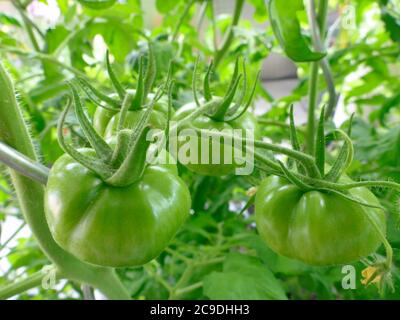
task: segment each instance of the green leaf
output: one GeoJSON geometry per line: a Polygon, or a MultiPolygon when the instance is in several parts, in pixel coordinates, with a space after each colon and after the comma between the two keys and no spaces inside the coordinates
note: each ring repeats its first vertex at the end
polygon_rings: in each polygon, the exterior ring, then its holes
{"type": "Polygon", "coordinates": [[[254,19],[259,23],[261,23],[265,22],[268,18],[267,12],[267,8],[264,0],[249,0],[249,3],[253,5],[255,9],[254,15],[254,19]]]}
{"type": "Polygon", "coordinates": [[[167,14],[179,5],[181,1],[179,0],[156,0],[156,7],[159,12],[163,14],[167,14]]]}
{"type": "Polygon", "coordinates": [[[107,9],[114,5],[117,1],[118,0],[78,0],[79,3],[88,8],[95,10],[102,10],[107,9]]]}
{"type": "Polygon", "coordinates": [[[283,300],[287,298],[282,286],[269,269],[263,264],[257,258],[237,253],[230,253],[225,260],[223,267],[223,272],[213,272],[203,279],[204,294],[211,299],[246,300],[276,299],[283,300]]]}
{"type": "Polygon", "coordinates": [[[385,117],[391,110],[391,109],[396,107],[397,109],[400,105],[400,93],[395,95],[386,101],[379,110],[379,119],[381,124],[384,125],[385,125],[385,117]]]}
{"type": "MultiPolygon", "coordinates": [[[[399,12],[395,12],[388,6],[389,2],[388,0],[380,0],[381,14],[381,18],[385,25],[386,29],[389,34],[391,39],[396,42],[400,42],[400,14],[399,12]]],[[[395,4],[393,4],[393,7],[395,7],[395,4]]]]}
{"type": "Polygon", "coordinates": [[[19,21],[13,17],[4,13],[0,13],[0,24],[7,25],[11,25],[19,27],[21,27],[21,25],[19,21]]]}
{"type": "Polygon", "coordinates": [[[288,57],[297,62],[317,61],[323,58],[326,54],[326,52],[317,52],[312,50],[309,41],[302,33],[300,22],[298,18],[298,13],[305,11],[303,0],[289,0],[285,1],[277,0],[269,0],[269,12],[272,29],[280,45],[287,55],[288,57]]]}
{"type": "Polygon", "coordinates": [[[9,34],[4,32],[0,30],[0,43],[1,45],[10,46],[16,47],[18,43],[18,41],[14,38],[9,35],[9,34]]]}

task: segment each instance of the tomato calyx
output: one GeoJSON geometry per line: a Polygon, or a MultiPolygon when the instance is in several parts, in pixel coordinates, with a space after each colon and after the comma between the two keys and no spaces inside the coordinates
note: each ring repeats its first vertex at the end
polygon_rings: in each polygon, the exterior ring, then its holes
{"type": "Polygon", "coordinates": [[[117,77],[111,65],[110,61],[109,52],[106,53],[106,66],[108,75],[113,87],[116,92],[112,97],[103,93],[95,88],[86,80],[82,78],[78,78],[78,82],[80,86],[94,104],[100,107],[116,113],[122,110],[124,100],[128,92],[134,95],[128,110],[133,111],[143,109],[146,107],[147,101],[151,98],[150,95],[154,85],[156,74],[156,63],[154,53],[150,41],[148,44],[149,49],[147,59],[143,56],[140,57],[137,83],[136,89],[125,89],[117,77]]]}
{"type": "Polygon", "coordinates": [[[245,61],[243,59],[242,73],[239,72],[239,59],[236,60],[234,70],[231,81],[224,97],[213,96],[211,90],[210,83],[210,79],[213,68],[213,62],[210,62],[203,80],[203,98],[199,99],[197,89],[197,73],[199,61],[198,57],[194,65],[192,88],[195,103],[199,107],[202,105],[211,105],[210,111],[204,114],[217,122],[231,121],[235,120],[242,116],[247,110],[251,104],[255,93],[257,82],[260,72],[257,75],[252,88],[247,102],[243,105],[247,90],[247,74],[245,61]],[[241,89],[238,93],[240,83],[242,83],[241,89]],[[234,100],[238,94],[238,98],[236,102],[234,100]]]}
{"type": "Polygon", "coordinates": [[[145,169],[146,163],[146,156],[150,143],[146,137],[150,129],[149,121],[154,105],[162,96],[164,88],[160,88],[140,118],[136,127],[132,129],[123,129],[126,116],[134,98],[133,93],[127,92],[124,99],[118,124],[115,147],[113,148],[96,132],[85,113],[83,109],[83,105],[75,85],[71,84],[72,99],[69,99],[68,103],[60,118],[58,125],[58,139],[62,149],[78,162],[95,173],[106,183],[113,186],[120,187],[131,185],[141,178],[145,169]],[[66,116],[72,104],[74,105],[75,115],[84,134],[89,143],[96,153],[97,157],[86,156],[65,142],[63,131],[66,116]]]}
{"type": "Polygon", "coordinates": [[[378,289],[378,291],[382,294],[387,290],[394,292],[394,287],[392,275],[393,267],[392,265],[388,265],[386,260],[381,255],[374,254],[370,259],[366,258],[361,260],[366,266],[361,273],[363,278],[361,282],[364,286],[375,285],[378,289]]]}

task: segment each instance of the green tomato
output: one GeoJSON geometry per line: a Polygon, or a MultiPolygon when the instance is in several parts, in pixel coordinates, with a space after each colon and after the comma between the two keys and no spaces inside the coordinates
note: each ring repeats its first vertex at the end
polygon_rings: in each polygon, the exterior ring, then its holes
{"type": "MultiPolygon", "coordinates": [[[[263,180],[257,191],[255,202],[256,222],[259,234],[274,251],[284,256],[299,260],[310,265],[336,265],[354,262],[376,251],[381,242],[377,232],[367,218],[367,214],[374,220],[384,234],[386,229],[386,220],[384,212],[381,210],[361,205],[335,194],[318,191],[303,191],[283,178],[271,176],[263,180]]],[[[357,200],[374,205],[379,205],[377,198],[365,187],[350,189],[350,195],[357,200]]],[[[350,182],[350,178],[342,177],[340,182],[350,182]]]]}
{"type": "MultiPolygon", "coordinates": [[[[190,194],[186,185],[179,177],[175,165],[162,166],[158,165],[151,165],[146,168],[141,180],[127,187],[114,187],[106,184],[94,173],[74,160],[69,155],[65,154],[56,161],[50,172],[45,195],[45,209],[47,221],[55,241],[64,249],[84,261],[98,265],[117,267],[142,265],[157,257],[165,248],[188,216],[191,204],[190,194]]],[[[80,152],[86,155],[95,156],[93,149],[81,149],[80,152]]]]}
{"type": "MultiPolygon", "coordinates": [[[[172,149],[174,156],[180,160],[180,153],[183,149],[188,150],[188,161],[184,165],[190,170],[196,173],[209,176],[223,176],[234,173],[237,168],[243,165],[237,162],[234,157],[234,149],[233,145],[226,145],[219,141],[198,136],[194,140],[187,137],[186,141],[179,141],[174,145],[172,149]],[[208,157],[205,157],[206,162],[201,159],[201,154],[205,152],[203,146],[208,146],[208,157]],[[218,161],[213,161],[213,157],[220,160],[218,161]]],[[[226,133],[231,135],[233,130],[239,130],[243,132],[242,138],[246,138],[245,130],[250,130],[254,133],[254,138],[258,139],[260,135],[259,130],[255,116],[251,112],[247,112],[237,119],[232,121],[216,121],[205,115],[200,116],[192,120],[190,124],[182,126],[179,132],[183,137],[187,135],[182,130],[192,128],[210,130],[219,130],[217,131],[227,130],[226,133]]],[[[199,107],[193,102],[181,107],[175,114],[171,121],[179,121],[193,113],[199,107]]],[[[244,145],[242,150],[244,155],[244,145]]],[[[174,144],[173,140],[169,141],[174,144]]]]}
{"type": "MultiPolygon", "coordinates": [[[[94,114],[93,121],[93,125],[95,129],[98,133],[106,138],[110,138],[112,136],[116,134],[117,130],[119,115],[120,113],[117,111],[113,111],[98,106],[94,114]]],[[[161,98],[154,106],[152,114],[151,114],[149,123],[153,128],[158,129],[164,130],[166,128],[168,112],[168,103],[165,99],[161,98]]],[[[140,109],[138,110],[128,111],[124,127],[124,129],[131,129],[135,127],[138,120],[146,109],[140,109]]],[[[147,101],[148,104],[151,100],[154,97],[153,94],[149,94],[147,101]]],[[[114,94],[109,97],[116,98],[114,94]]]]}

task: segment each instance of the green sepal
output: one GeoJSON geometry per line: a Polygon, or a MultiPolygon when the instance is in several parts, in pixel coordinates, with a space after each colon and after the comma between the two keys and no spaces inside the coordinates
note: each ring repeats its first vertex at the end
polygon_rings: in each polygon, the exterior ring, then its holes
{"type": "Polygon", "coordinates": [[[314,189],[316,189],[311,186],[307,184],[302,181],[293,173],[287,168],[285,166],[282,162],[278,160],[278,162],[285,176],[290,182],[294,184],[302,190],[307,191],[309,191],[314,189]]]}
{"type": "Polygon", "coordinates": [[[229,91],[226,94],[213,114],[209,114],[209,116],[213,119],[217,121],[224,121],[225,116],[228,110],[229,109],[234,98],[239,84],[242,77],[242,75],[239,75],[236,79],[232,86],[231,86],[229,91]]]}
{"type": "Polygon", "coordinates": [[[245,62],[245,60],[243,60],[243,86],[240,91],[239,97],[238,99],[232,107],[229,107],[226,113],[225,122],[229,120],[226,120],[228,117],[233,117],[233,116],[238,110],[243,103],[247,90],[247,72],[245,62]]]}
{"type": "MultiPolygon", "coordinates": [[[[112,159],[119,159],[124,158],[120,166],[111,177],[108,178],[105,182],[111,185],[119,187],[127,186],[132,184],[139,180],[142,176],[146,166],[146,161],[147,151],[150,145],[150,139],[147,139],[147,135],[150,129],[149,124],[150,116],[153,110],[154,105],[160,97],[163,90],[159,89],[151,103],[146,110],[141,116],[138,121],[138,125],[134,129],[130,131],[129,143],[123,140],[127,138],[119,138],[119,140],[121,147],[116,148],[112,159]],[[122,150],[123,145],[128,146],[127,150],[122,150]]],[[[123,134],[125,135],[125,130],[123,134]]]]}
{"type": "Polygon", "coordinates": [[[145,76],[144,63],[144,59],[142,55],[139,60],[139,65],[138,76],[136,92],[135,96],[132,102],[132,106],[131,109],[133,110],[137,110],[141,108],[145,98],[146,100],[145,93],[145,86],[144,82],[145,76]]]}
{"type": "Polygon", "coordinates": [[[200,57],[198,55],[197,57],[194,66],[192,78],[192,91],[194,100],[197,106],[200,107],[200,103],[197,94],[197,73],[199,61],[200,57]]]}
{"type": "Polygon", "coordinates": [[[320,60],[326,56],[326,52],[319,52],[313,51],[310,47],[308,39],[303,35],[297,13],[305,10],[303,0],[289,0],[285,1],[279,0],[269,0],[269,13],[271,25],[276,38],[288,57],[297,62],[307,62],[320,60]]]}
{"type": "Polygon", "coordinates": [[[99,175],[103,180],[107,179],[109,177],[113,174],[113,168],[107,164],[100,160],[96,158],[87,156],[82,154],[66,143],[63,134],[63,129],[67,113],[69,112],[72,103],[72,99],[69,99],[66,107],[62,113],[58,122],[57,130],[58,140],[60,145],[63,150],[79,163],[85,167],[99,175]]]}
{"type": "Polygon", "coordinates": [[[343,145],[332,167],[325,177],[328,181],[337,182],[341,176],[346,170],[352,162],[354,155],[354,147],[352,142],[349,136],[343,131],[339,129],[336,129],[335,132],[340,134],[343,138],[345,140],[343,145]]]}
{"type": "Polygon", "coordinates": [[[117,132],[123,129],[126,119],[128,113],[132,104],[132,102],[134,99],[134,97],[132,93],[131,92],[127,92],[123,101],[121,109],[120,114],[117,125],[117,132]]]}
{"type": "Polygon", "coordinates": [[[112,150],[99,134],[95,130],[89,120],[85,114],[79,95],[76,89],[73,84],[69,83],[72,92],[74,103],[76,116],[79,123],[85,136],[88,140],[90,144],[96,152],[99,157],[104,161],[110,161],[112,154],[112,150]]]}
{"type": "Polygon", "coordinates": [[[148,48],[149,46],[148,55],[148,60],[145,77],[145,84],[144,99],[146,99],[148,94],[152,89],[156,78],[157,73],[155,56],[151,42],[148,42],[148,48]]]}
{"type": "Polygon", "coordinates": [[[211,100],[212,99],[212,95],[210,87],[210,77],[213,66],[213,61],[211,61],[207,69],[203,84],[204,97],[207,102],[211,100]]]}
{"type": "Polygon", "coordinates": [[[118,131],[118,134],[116,138],[117,140],[112,157],[111,162],[112,167],[115,168],[119,168],[124,160],[127,156],[129,150],[129,146],[131,138],[131,133],[133,132],[129,129],[123,129],[118,131]]]}
{"type": "MultiPolygon", "coordinates": [[[[140,125],[125,137],[119,138],[120,140],[121,149],[117,150],[120,152],[115,159],[121,159],[125,153],[126,155],[120,166],[111,177],[108,178],[105,182],[113,186],[120,187],[128,186],[139,180],[142,176],[146,166],[146,161],[147,151],[150,145],[150,141],[146,138],[150,128],[147,124],[145,125],[140,125]],[[128,146],[127,152],[121,148],[128,146]]],[[[122,134],[127,135],[124,131],[122,134]]]]}
{"type": "Polygon", "coordinates": [[[108,74],[113,86],[117,92],[118,95],[121,100],[124,98],[126,92],[125,91],[115,74],[111,66],[109,56],[109,52],[107,49],[106,56],[106,66],[108,74]]]}
{"type": "MultiPolygon", "coordinates": [[[[253,101],[254,96],[256,91],[259,77],[261,73],[261,71],[258,71],[258,72],[251,91],[250,94],[249,98],[247,102],[244,106],[241,111],[235,114],[230,115],[232,116],[227,116],[224,118],[226,122],[227,121],[233,121],[241,117],[248,109],[253,101]]],[[[231,108],[234,109],[234,108],[235,107],[231,108]]],[[[236,109],[235,112],[237,111],[236,109]]]]}
{"type": "Polygon", "coordinates": [[[221,102],[217,108],[211,113],[207,114],[213,119],[217,121],[223,121],[226,114],[231,105],[232,102],[234,98],[242,75],[239,75],[239,58],[237,58],[235,62],[235,66],[231,81],[227,91],[221,102]]]}
{"type": "Polygon", "coordinates": [[[385,209],[381,206],[379,206],[367,203],[354,198],[350,195],[340,191],[336,190],[322,188],[317,190],[333,193],[342,197],[345,199],[357,204],[370,208],[377,209],[385,211],[385,209]]]}
{"type": "Polygon", "coordinates": [[[93,102],[100,107],[112,111],[119,111],[120,107],[120,101],[114,99],[104,94],[92,86],[89,82],[82,78],[77,77],[78,81],[78,82],[83,91],[84,91],[91,100],[93,102]],[[98,100],[102,101],[111,106],[111,107],[102,104],[96,100],[93,96],[94,95],[98,100]]]}
{"type": "Polygon", "coordinates": [[[317,131],[316,140],[316,145],[315,154],[316,164],[320,172],[322,177],[324,177],[325,171],[325,150],[326,146],[325,137],[325,107],[322,107],[317,131]]]}

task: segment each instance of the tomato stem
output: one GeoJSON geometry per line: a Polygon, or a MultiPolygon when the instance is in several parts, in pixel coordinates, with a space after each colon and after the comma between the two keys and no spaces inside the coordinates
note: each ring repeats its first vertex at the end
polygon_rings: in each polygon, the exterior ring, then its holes
{"type": "Polygon", "coordinates": [[[237,25],[238,25],[245,1],[243,0],[236,0],[236,2],[233,15],[232,22],[228,30],[224,36],[224,39],[222,44],[220,48],[216,50],[215,54],[214,55],[214,62],[215,68],[217,68],[221,62],[229,48],[231,44],[234,39],[234,30],[237,25]]]}
{"type": "Polygon", "coordinates": [[[186,5],[184,9],[183,13],[180,17],[177,25],[172,36],[172,42],[176,41],[177,38],[179,34],[180,29],[183,23],[187,17],[189,13],[191,8],[196,1],[197,0],[189,0],[186,5]]]}
{"type": "Polygon", "coordinates": [[[312,62],[310,70],[309,93],[308,115],[307,120],[307,134],[306,145],[308,154],[313,155],[315,152],[315,132],[316,124],[315,115],[317,100],[318,91],[317,87],[318,83],[318,73],[319,67],[318,62],[312,62]]]}
{"type": "Polygon", "coordinates": [[[49,172],[49,169],[37,162],[32,161],[32,160],[9,146],[0,141],[0,161],[9,167],[15,170],[21,174],[38,182],[42,184],[46,184],[49,172]]]}
{"type": "Polygon", "coordinates": [[[0,288],[0,300],[3,300],[8,299],[16,295],[24,292],[30,289],[37,287],[42,283],[43,279],[46,275],[43,271],[39,271],[19,281],[5,285],[0,288]]]}

